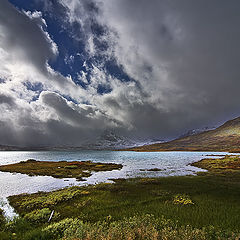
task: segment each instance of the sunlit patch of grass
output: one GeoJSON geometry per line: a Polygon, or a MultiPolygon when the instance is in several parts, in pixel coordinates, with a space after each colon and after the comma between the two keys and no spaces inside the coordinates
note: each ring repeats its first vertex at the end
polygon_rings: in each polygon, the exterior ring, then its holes
{"type": "Polygon", "coordinates": [[[14,203],[13,204],[17,211],[21,212],[19,213],[28,212],[37,209],[47,208],[49,207],[53,207],[62,202],[67,202],[77,197],[89,195],[90,192],[83,189],[79,187],[70,187],[60,190],[54,191],[49,193],[41,192],[35,194],[27,195],[29,194],[24,194],[16,196],[13,196],[9,197],[10,203],[14,203]]]}

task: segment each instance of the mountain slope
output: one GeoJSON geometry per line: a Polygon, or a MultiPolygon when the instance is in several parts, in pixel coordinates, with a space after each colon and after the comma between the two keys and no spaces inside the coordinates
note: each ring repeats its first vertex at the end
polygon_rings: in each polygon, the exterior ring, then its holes
{"type": "Polygon", "coordinates": [[[127,150],[140,151],[233,151],[240,152],[240,117],[239,117],[232,120],[228,121],[221,126],[213,130],[206,131],[201,133],[190,136],[183,137],[166,143],[155,144],[139,147],[129,149],[127,150]]]}
{"type": "Polygon", "coordinates": [[[208,127],[203,127],[205,128],[193,129],[189,130],[183,134],[178,137],[179,138],[181,138],[194,135],[204,132],[215,129],[217,127],[210,127],[212,128],[208,127]]]}

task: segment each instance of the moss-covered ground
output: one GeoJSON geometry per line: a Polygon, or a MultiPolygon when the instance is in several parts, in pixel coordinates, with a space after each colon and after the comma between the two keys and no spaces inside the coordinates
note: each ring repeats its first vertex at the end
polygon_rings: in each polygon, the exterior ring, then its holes
{"type": "Polygon", "coordinates": [[[235,163],[234,172],[225,171],[233,161],[233,157],[229,157],[229,163],[225,164],[227,160],[218,159],[214,161],[221,161],[221,166],[217,172],[213,168],[204,166],[211,171],[197,176],[189,176],[158,178],[118,179],[112,184],[105,183],[92,186],[72,187],[48,193],[43,192],[32,194],[13,196],[9,198],[10,203],[21,216],[12,223],[7,224],[1,234],[13,236],[17,239],[113,239],[239,239],[240,227],[240,172],[235,163]],[[48,218],[54,209],[54,216],[48,224],[48,218]]]}

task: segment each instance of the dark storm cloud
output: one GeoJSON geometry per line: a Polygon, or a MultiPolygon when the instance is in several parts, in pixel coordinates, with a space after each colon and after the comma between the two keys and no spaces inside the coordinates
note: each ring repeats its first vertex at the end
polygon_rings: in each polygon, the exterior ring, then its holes
{"type": "Polygon", "coordinates": [[[88,133],[87,131],[83,131],[82,128],[75,127],[65,122],[51,119],[44,123],[42,122],[31,122],[29,121],[28,125],[21,128],[15,129],[13,123],[11,122],[0,121],[0,133],[1,131],[0,145],[15,145],[24,147],[28,146],[32,147],[60,146],[78,146],[82,144],[87,141],[93,141],[95,136],[92,132],[88,133]]]}
{"type": "MultiPolygon", "coordinates": [[[[0,144],[16,145],[24,147],[28,146],[32,147],[61,146],[78,146],[88,141],[93,141],[101,132],[101,126],[103,126],[107,120],[101,116],[89,117],[90,114],[95,112],[90,109],[85,110],[83,109],[75,109],[69,105],[65,99],[56,93],[50,92],[43,92],[40,97],[43,105],[47,105],[51,109],[47,111],[57,115],[57,119],[45,119],[43,122],[34,116],[34,111],[27,111],[20,105],[14,105],[14,109],[11,109],[11,112],[17,111],[15,117],[9,116],[7,121],[0,121],[0,144]]],[[[10,101],[4,97],[0,98],[1,103],[9,103],[10,101]]],[[[4,108],[0,110],[6,118],[7,114],[4,108]]]]}
{"type": "MultiPolygon", "coordinates": [[[[136,62],[131,65],[119,52],[116,56],[129,74],[140,82],[147,94],[157,96],[158,92],[163,96],[160,100],[150,104],[145,97],[145,104],[129,109],[129,116],[135,124],[137,129],[167,135],[171,135],[184,129],[202,126],[214,123],[218,123],[240,113],[239,106],[240,97],[238,93],[240,88],[240,69],[238,65],[240,54],[239,44],[240,40],[240,31],[239,27],[240,19],[240,1],[157,1],[153,0],[149,2],[142,0],[131,1],[123,0],[114,4],[110,1],[105,2],[105,14],[101,19],[119,32],[120,38],[119,43],[124,50],[128,45],[127,38],[132,39],[137,50],[137,57],[133,57],[136,62]],[[157,66],[161,66],[167,72],[167,79],[165,83],[161,82],[161,75],[149,77],[144,84],[142,76],[146,76],[146,71],[141,75],[144,66],[150,66],[150,70],[157,66]],[[141,68],[137,65],[142,61],[141,68]],[[150,88],[151,84],[156,90],[150,88]],[[162,105],[164,109],[160,110],[162,105]]],[[[152,76],[151,70],[148,76],[152,76]]]]}
{"type": "Polygon", "coordinates": [[[14,106],[15,104],[15,100],[10,96],[4,94],[0,94],[0,104],[6,104],[10,106],[14,106]]]}

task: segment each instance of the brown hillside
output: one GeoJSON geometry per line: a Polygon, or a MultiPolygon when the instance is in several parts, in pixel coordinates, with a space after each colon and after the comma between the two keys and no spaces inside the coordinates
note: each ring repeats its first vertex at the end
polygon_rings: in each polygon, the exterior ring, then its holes
{"type": "Polygon", "coordinates": [[[213,130],[208,131],[204,132],[198,134],[177,139],[169,142],[149,145],[144,145],[146,146],[131,148],[127,150],[136,151],[225,151],[240,152],[240,116],[238,118],[228,121],[221,126],[213,130]]]}

